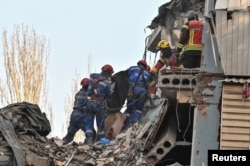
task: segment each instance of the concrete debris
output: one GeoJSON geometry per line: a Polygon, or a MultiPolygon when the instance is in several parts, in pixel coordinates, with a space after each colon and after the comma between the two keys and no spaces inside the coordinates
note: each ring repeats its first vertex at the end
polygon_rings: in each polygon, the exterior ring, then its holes
{"type": "Polygon", "coordinates": [[[120,112],[118,112],[110,114],[106,117],[105,122],[105,136],[109,139],[113,139],[121,132],[125,119],[126,121],[126,116],[120,112]]]}
{"type": "Polygon", "coordinates": [[[41,112],[38,106],[28,103],[22,102],[24,103],[17,103],[1,109],[0,117],[1,122],[0,145],[0,165],[27,166],[35,165],[50,166],[79,166],[86,165],[109,166],[132,165],[147,165],[146,161],[145,161],[141,152],[141,143],[136,137],[138,132],[131,128],[117,135],[115,139],[110,140],[109,144],[104,145],[98,142],[92,145],[85,145],[81,143],[77,143],[73,142],[72,144],[64,145],[61,139],[56,137],[50,138],[46,137],[49,132],[45,131],[51,127],[46,117],[41,112]],[[47,128],[45,129],[40,128],[43,124],[47,128]],[[25,116],[20,114],[27,113],[25,116]],[[22,123],[22,126],[16,125],[22,123]],[[36,120],[40,118],[40,122],[36,120]],[[36,108],[36,111],[32,110],[36,108]],[[12,137],[7,137],[9,135],[12,137]]]}

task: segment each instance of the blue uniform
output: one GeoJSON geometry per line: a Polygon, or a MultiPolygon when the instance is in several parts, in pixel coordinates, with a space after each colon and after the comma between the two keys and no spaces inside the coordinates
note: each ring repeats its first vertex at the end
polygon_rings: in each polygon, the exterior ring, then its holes
{"type": "Polygon", "coordinates": [[[105,77],[103,74],[92,73],[90,76],[90,81],[88,89],[88,98],[86,106],[87,108],[85,119],[86,131],[86,137],[90,137],[94,138],[95,136],[94,123],[94,119],[96,116],[96,121],[98,129],[97,137],[97,141],[98,141],[105,136],[104,129],[105,112],[106,108],[106,100],[111,96],[112,92],[111,84],[109,80],[109,77],[105,77]]]}
{"type": "Polygon", "coordinates": [[[130,86],[129,95],[127,101],[127,108],[125,112],[124,112],[127,117],[126,121],[125,122],[124,128],[127,128],[132,123],[138,122],[140,120],[142,111],[147,98],[147,91],[150,78],[150,73],[142,67],[140,66],[133,66],[128,69],[129,80],[130,86]]]}
{"type": "Polygon", "coordinates": [[[85,118],[85,114],[84,112],[86,108],[87,96],[87,90],[83,88],[81,90],[76,93],[75,98],[73,109],[73,111],[71,114],[70,119],[70,123],[68,129],[67,135],[63,138],[63,141],[66,143],[68,143],[72,141],[74,137],[76,132],[80,129],[84,132],[85,132],[85,121],[84,123],[85,118]]]}

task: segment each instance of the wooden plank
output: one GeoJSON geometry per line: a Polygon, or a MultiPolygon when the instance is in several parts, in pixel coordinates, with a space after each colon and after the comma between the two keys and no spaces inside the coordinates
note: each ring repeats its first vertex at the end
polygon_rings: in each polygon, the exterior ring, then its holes
{"type": "Polygon", "coordinates": [[[237,107],[241,108],[245,107],[250,108],[250,102],[241,101],[237,101],[231,100],[229,101],[225,101],[223,102],[223,106],[226,106],[224,105],[229,106],[239,106],[237,107]]]}
{"type": "Polygon", "coordinates": [[[234,1],[236,0],[228,0],[228,11],[233,11],[234,9],[234,1]]]}
{"type": "MultiPolygon", "coordinates": [[[[249,75],[248,74],[250,70],[250,66],[249,66],[250,64],[248,63],[249,59],[249,37],[250,39],[249,35],[250,35],[249,31],[250,27],[249,20],[249,13],[250,12],[246,11],[244,13],[244,22],[243,27],[244,31],[243,48],[243,63],[242,67],[243,69],[243,73],[241,74],[245,75],[249,75]]],[[[245,3],[247,3],[246,1],[245,3]]]]}
{"type": "Polygon", "coordinates": [[[239,25],[241,25],[237,28],[239,28],[238,41],[238,50],[237,57],[238,61],[237,66],[231,66],[233,67],[237,67],[237,73],[235,74],[239,75],[243,75],[243,52],[244,46],[243,48],[244,44],[244,25],[243,27],[244,21],[244,13],[243,11],[239,11],[238,13],[239,15],[239,25]]]}
{"type": "MultiPolygon", "coordinates": [[[[249,26],[250,29],[250,13],[249,12],[247,12],[248,13],[248,22],[249,22],[248,26],[249,26]]],[[[248,43],[248,51],[250,53],[250,36],[249,36],[249,40],[248,40],[249,41],[248,43]]],[[[247,72],[247,75],[250,75],[250,66],[247,66],[248,72],[247,72]]],[[[250,57],[248,57],[248,65],[250,64],[250,57]]],[[[250,5],[250,0],[249,0],[249,5],[250,5]]],[[[250,32],[249,32],[250,33],[250,32]]],[[[250,34],[249,34],[250,35],[250,34]]]]}
{"type": "Polygon", "coordinates": [[[233,53],[234,59],[232,63],[232,73],[225,73],[228,74],[236,75],[237,73],[238,67],[237,69],[238,59],[238,52],[237,45],[238,47],[238,42],[239,28],[238,30],[239,24],[239,15],[237,11],[235,11],[235,13],[234,11],[232,15],[233,21],[233,46],[235,46],[234,50],[233,48],[233,53]]]}
{"type": "Polygon", "coordinates": [[[243,84],[240,85],[236,86],[238,85],[233,86],[235,85],[230,86],[234,88],[230,89],[230,87],[225,88],[225,92],[229,93],[232,92],[238,92],[236,91],[241,92],[242,92],[243,84]]]}
{"type": "Polygon", "coordinates": [[[233,90],[242,91],[242,89],[243,85],[224,85],[223,88],[225,90],[233,90]]]}
{"type": "Polygon", "coordinates": [[[246,114],[234,113],[226,113],[224,112],[222,116],[223,116],[222,119],[224,120],[228,119],[229,120],[240,120],[238,121],[245,120],[249,120],[250,122],[250,114],[246,114]]]}
{"type": "Polygon", "coordinates": [[[223,93],[222,97],[224,98],[228,98],[226,97],[232,95],[238,96],[237,98],[241,96],[242,96],[243,90],[243,84],[239,85],[224,85],[223,88],[223,93]]]}
{"type": "Polygon", "coordinates": [[[234,108],[243,108],[247,109],[248,107],[250,110],[249,104],[250,104],[249,100],[246,101],[242,99],[241,100],[237,99],[224,99],[223,98],[224,102],[223,106],[226,107],[232,106],[234,108]]]}
{"type": "Polygon", "coordinates": [[[235,94],[233,93],[228,93],[230,94],[225,94],[223,95],[223,99],[235,99],[242,100],[242,93],[235,94]]]}
{"type": "Polygon", "coordinates": [[[244,141],[222,141],[221,144],[222,147],[227,147],[242,148],[248,148],[250,143],[250,142],[246,141],[242,142],[244,141]]]}
{"type": "Polygon", "coordinates": [[[223,89],[224,96],[225,95],[232,94],[241,95],[243,90],[243,85],[242,83],[241,87],[234,87],[236,88],[233,87],[230,89],[227,87],[223,89]]]}
{"type": "Polygon", "coordinates": [[[250,113],[250,109],[239,108],[235,109],[237,108],[227,107],[229,108],[223,107],[222,110],[223,114],[224,112],[227,113],[239,113],[239,112],[243,114],[249,114],[250,113]]]}
{"type": "Polygon", "coordinates": [[[219,148],[222,150],[249,150],[249,148],[244,148],[232,147],[228,147],[224,146],[219,148]]]}
{"type": "Polygon", "coordinates": [[[250,135],[246,135],[242,134],[243,135],[235,134],[222,134],[221,136],[221,140],[225,140],[240,141],[250,141],[250,135]]]}
{"type": "Polygon", "coordinates": [[[234,10],[240,10],[241,9],[241,5],[240,0],[234,0],[234,10]]]}
{"type": "Polygon", "coordinates": [[[222,34],[221,38],[222,36],[221,41],[222,39],[221,46],[221,53],[220,51],[221,55],[220,53],[222,64],[223,62],[225,72],[227,73],[227,67],[228,69],[227,65],[226,60],[227,62],[227,11],[221,11],[222,30],[222,34]]]}
{"type": "Polygon", "coordinates": [[[218,47],[218,49],[221,57],[221,47],[222,39],[221,41],[222,37],[222,11],[220,10],[216,10],[216,36],[218,47]]]}
{"type": "Polygon", "coordinates": [[[233,94],[238,95],[242,95],[243,88],[243,84],[242,87],[239,91],[239,89],[229,89],[224,91],[224,96],[227,95],[233,94]]]}
{"type": "Polygon", "coordinates": [[[246,10],[248,5],[248,0],[242,0],[240,1],[241,5],[241,9],[242,9],[246,10]]]}
{"type": "MultiPolygon", "coordinates": [[[[230,94],[234,94],[241,95],[242,93],[242,89],[244,88],[241,88],[241,90],[237,89],[232,89],[224,91],[224,95],[230,94]]],[[[243,87],[243,85],[241,86],[243,87]]]]}
{"type": "Polygon", "coordinates": [[[218,0],[220,1],[216,1],[215,7],[216,11],[218,9],[227,9],[228,5],[228,1],[227,3],[228,0],[218,0]]]}
{"type": "Polygon", "coordinates": [[[232,54],[234,46],[233,48],[233,23],[232,19],[229,19],[227,22],[228,26],[227,27],[227,39],[226,44],[227,44],[226,63],[223,65],[225,65],[224,67],[226,71],[226,73],[232,73],[232,62],[234,58],[232,54]]]}
{"type": "Polygon", "coordinates": [[[227,133],[242,134],[250,134],[250,127],[248,128],[233,127],[223,127],[221,130],[222,133],[227,133]]]}
{"type": "Polygon", "coordinates": [[[245,127],[243,126],[248,127],[250,126],[250,121],[243,121],[229,120],[223,120],[221,124],[223,126],[227,126],[227,127],[231,126],[236,127],[245,127]]]}

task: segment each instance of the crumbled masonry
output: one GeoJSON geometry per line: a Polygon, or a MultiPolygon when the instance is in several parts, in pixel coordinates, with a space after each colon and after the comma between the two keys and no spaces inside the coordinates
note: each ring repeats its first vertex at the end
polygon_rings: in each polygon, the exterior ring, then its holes
{"type": "Polygon", "coordinates": [[[135,166],[136,165],[140,166],[143,165],[153,165],[146,162],[142,154],[141,147],[142,141],[136,138],[139,132],[130,128],[125,132],[118,134],[114,140],[111,140],[109,144],[102,145],[99,141],[92,145],[87,145],[74,143],[64,146],[62,140],[56,137],[54,138],[45,138],[50,130],[50,125],[45,115],[41,111],[38,106],[30,103],[22,102],[24,103],[15,103],[1,109],[0,121],[1,125],[0,141],[1,139],[0,149],[1,153],[0,158],[0,165],[6,165],[21,166],[24,162],[28,165],[49,166],[60,166],[65,165],[72,166],[93,165],[101,166],[105,165],[112,166],[127,165],[135,166]],[[41,126],[47,126],[45,128],[41,126]]]}

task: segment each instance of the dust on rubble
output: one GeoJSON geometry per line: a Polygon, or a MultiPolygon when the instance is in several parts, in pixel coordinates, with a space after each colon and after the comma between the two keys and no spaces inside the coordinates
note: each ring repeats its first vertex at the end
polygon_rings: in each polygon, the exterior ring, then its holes
{"type": "Polygon", "coordinates": [[[64,145],[61,139],[57,137],[48,138],[51,128],[48,120],[46,114],[42,113],[40,109],[37,105],[25,102],[20,103],[15,103],[1,109],[0,114],[0,165],[24,166],[22,165],[31,166],[70,166],[95,165],[99,166],[140,165],[150,165],[152,164],[147,164],[143,157],[140,145],[143,143],[139,140],[135,139],[138,132],[130,128],[125,132],[118,134],[115,139],[111,140],[109,144],[104,145],[98,142],[92,145],[85,145],[81,143],[73,143],[68,145],[64,145]]]}

